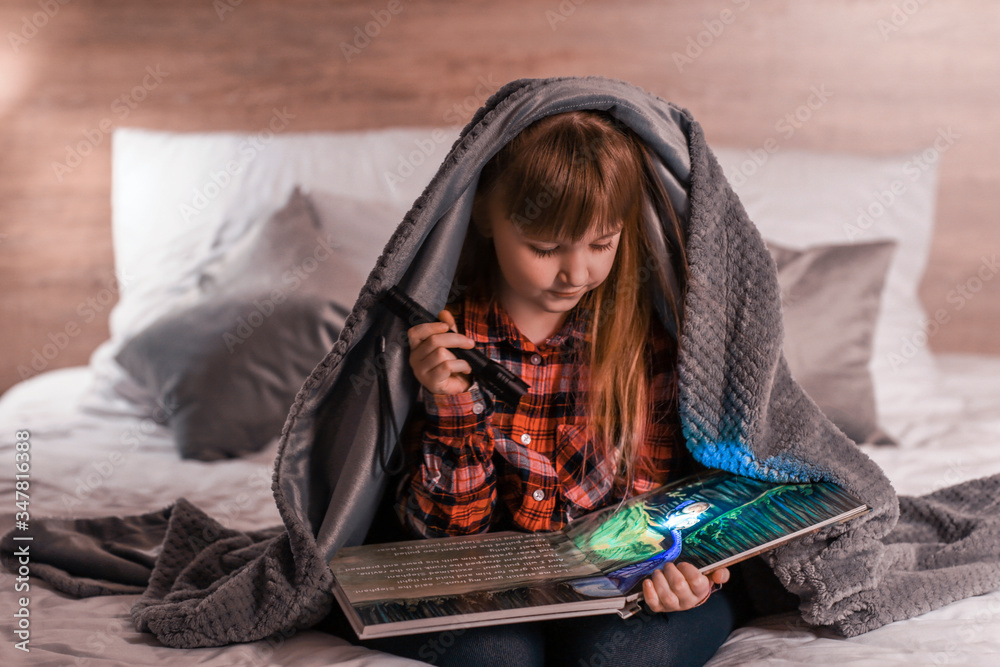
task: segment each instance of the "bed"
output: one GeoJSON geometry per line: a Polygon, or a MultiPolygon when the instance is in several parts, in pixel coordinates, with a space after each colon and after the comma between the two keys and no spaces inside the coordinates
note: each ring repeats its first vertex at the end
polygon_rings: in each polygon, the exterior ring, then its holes
{"type": "MultiPolygon", "coordinates": [[[[310,367],[328,349],[385,242],[457,137],[457,128],[407,128],[351,133],[287,134],[276,118],[272,129],[254,135],[174,133],[116,129],[113,147],[113,228],[119,299],[110,316],[111,338],[94,353],[90,365],[42,373],[15,386],[0,399],[0,446],[7,461],[13,461],[17,431],[30,431],[30,516],[96,517],[157,511],[182,496],[230,528],[247,530],[281,523],[269,489],[282,413],[310,367]],[[232,406],[221,426],[197,411],[207,401],[232,406]],[[222,328],[201,327],[207,313],[225,314],[222,328]],[[296,322],[296,335],[289,339],[282,322],[296,322]]],[[[720,147],[714,152],[776,257],[786,313],[786,355],[796,377],[828,415],[883,467],[900,494],[921,494],[974,477],[1000,472],[1000,357],[931,354],[926,343],[959,307],[951,301],[934,312],[925,312],[915,293],[925,267],[933,227],[936,178],[933,168],[913,172],[913,155],[876,158],[785,150],[770,154],[720,147]],[[891,206],[879,203],[877,192],[897,192],[891,206]]],[[[128,611],[137,594],[72,599],[33,576],[28,593],[15,591],[15,575],[3,570],[2,608],[17,609],[20,596],[30,595],[30,654],[5,641],[3,654],[26,664],[390,664],[406,661],[358,647],[318,630],[221,648],[173,649],[134,629],[128,611]]],[[[855,664],[995,664],[1000,645],[1000,590],[849,639],[804,624],[796,614],[770,614],[733,633],[710,665],[830,663],[855,664]]],[[[13,473],[0,482],[5,498],[14,498],[13,473]]],[[[11,638],[17,625],[6,615],[5,636],[11,638]]],[[[4,530],[15,525],[9,510],[4,530]]]]}

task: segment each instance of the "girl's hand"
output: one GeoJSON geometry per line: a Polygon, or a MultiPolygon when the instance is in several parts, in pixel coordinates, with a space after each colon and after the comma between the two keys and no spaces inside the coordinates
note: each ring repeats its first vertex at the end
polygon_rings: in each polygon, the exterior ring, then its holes
{"type": "Polygon", "coordinates": [[[708,576],[701,574],[695,566],[689,563],[677,565],[668,562],[661,570],[657,570],[649,577],[643,581],[643,590],[644,598],[651,611],[659,612],[683,611],[699,605],[706,599],[714,583],[720,585],[729,580],[730,574],[727,568],[721,568],[711,572],[708,576]]]}
{"type": "Polygon", "coordinates": [[[411,352],[409,360],[415,376],[428,392],[439,394],[456,394],[468,391],[472,384],[470,376],[471,367],[466,361],[458,359],[448,348],[455,347],[470,349],[476,346],[472,339],[457,333],[454,317],[448,310],[441,310],[437,316],[443,321],[416,325],[408,330],[408,335],[411,352]]]}

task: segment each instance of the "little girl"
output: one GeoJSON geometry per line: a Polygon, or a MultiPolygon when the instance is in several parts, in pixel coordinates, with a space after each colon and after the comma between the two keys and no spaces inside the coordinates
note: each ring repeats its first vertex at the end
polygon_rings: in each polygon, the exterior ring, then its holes
{"type": "MultiPolygon", "coordinates": [[[[687,473],[688,460],[677,411],[676,342],[653,307],[651,244],[645,232],[646,216],[658,210],[679,240],[684,236],[641,140],[629,129],[601,111],[576,111],[547,116],[526,128],[485,165],[478,182],[470,225],[453,283],[451,309],[439,312],[441,321],[409,328],[410,364],[422,387],[425,415],[413,420],[403,439],[409,467],[397,493],[397,511],[406,528],[419,537],[436,537],[498,530],[555,531],[580,516],[668,482],[687,473]],[[471,367],[448,349],[475,347],[520,375],[532,388],[514,406],[491,396],[469,375],[471,367]]],[[[625,621],[615,614],[471,629],[460,633],[443,653],[433,650],[435,635],[417,635],[365,643],[372,647],[441,664],[594,664],[595,656],[607,664],[703,664],[733,629],[737,612],[726,594],[710,595],[731,576],[725,568],[704,576],[692,565],[670,563],[642,582],[648,614],[625,621]]],[[[684,247],[671,247],[675,275],[664,280],[682,288],[685,276],[684,247]]],[[[673,331],[680,331],[681,297],[667,289],[673,331]]]]}

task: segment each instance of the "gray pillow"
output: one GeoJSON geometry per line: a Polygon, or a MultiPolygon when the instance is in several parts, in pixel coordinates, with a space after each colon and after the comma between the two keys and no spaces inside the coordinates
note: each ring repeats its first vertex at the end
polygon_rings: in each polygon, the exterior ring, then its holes
{"type": "Polygon", "coordinates": [[[873,353],[875,329],[888,268],[896,245],[895,241],[880,241],[872,243],[818,246],[801,250],[793,250],[768,242],[768,247],[777,265],[784,317],[785,335],[784,352],[793,376],[833,423],[849,437],[859,443],[896,444],[879,428],[873,381],[869,366],[873,353]]]}
{"type": "Polygon", "coordinates": [[[282,209],[256,223],[231,253],[201,275],[201,293],[195,304],[169,313],[129,341],[116,356],[117,363],[155,395],[164,409],[162,421],[173,428],[176,443],[182,457],[206,460],[242,456],[259,450],[279,434],[290,406],[303,381],[334,344],[370,270],[399,219],[395,211],[379,204],[326,196],[322,223],[310,198],[296,189],[282,209]]]}

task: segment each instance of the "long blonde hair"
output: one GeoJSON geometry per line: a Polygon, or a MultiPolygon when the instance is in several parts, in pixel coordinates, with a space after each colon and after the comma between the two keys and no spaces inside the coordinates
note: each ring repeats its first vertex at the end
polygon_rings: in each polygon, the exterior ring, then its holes
{"type": "MultiPolygon", "coordinates": [[[[668,218],[675,239],[683,239],[679,221],[655,172],[650,153],[634,132],[604,112],[574,111],[544,117],[523,130],[482,168],[473,209],[473,221],[484,215],[488,198],[500,194],[509,218],[518,228],[536,237],[581,240],[596,225],[602,235],[624,223],[615,260],[606,281],[585,295],[578,306],[591,309],[587,350],[578,359],[588,361],[590,370],[587,412],[596,443],[610,461],[617,460],[616,481],[629,489],[636,471],[647,464],[637,453],[652,422],[651,376],[647,346],[653,317],[651,282],[657,262],[645,229],[647,210],[659,211],[668,218]]],[[[452,300],[467,288],[495,299],[501,275],[492,241],[479,233],[476,224],[470,224],[452,287],[452,300]]],[[[676,281],[683,287],[687,271],[682,240],[679,248],[670,248],[676,281]]],[[[678,332],[680,328],[681,305],[669,289],[665,295],[678,332]]],[[[656,397],[676,405],[676,379],[667,397],[656,397]]]]}

